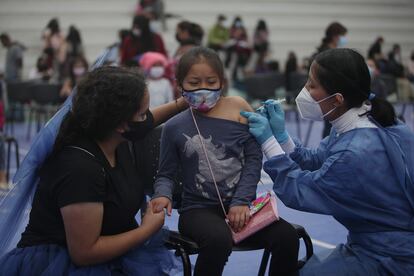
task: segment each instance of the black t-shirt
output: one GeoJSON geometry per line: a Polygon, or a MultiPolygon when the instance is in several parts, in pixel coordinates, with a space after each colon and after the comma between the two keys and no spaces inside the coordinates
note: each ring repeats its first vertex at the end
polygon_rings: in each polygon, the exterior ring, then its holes
{"type": "Polygon", "coordinates": [[[23,247],[44,244],[58,244],[66,247],[66,240],[63,220],[59,208],[75,203],[90,202],[102,202],[104,208],[101,235],[113,235],[128,231],[138,227],[135,217],[144,199],[144,189],[137,171],[134,165],[133,158],[127,143],[120,144],[116,152],[116,167],[111,167],[98,145],[94,141],[82,140],[70,147],[66,147],[60,152],[47,160],[39,173],[40,178],[33,201],[29,222],[17,247],[23,247]]]}

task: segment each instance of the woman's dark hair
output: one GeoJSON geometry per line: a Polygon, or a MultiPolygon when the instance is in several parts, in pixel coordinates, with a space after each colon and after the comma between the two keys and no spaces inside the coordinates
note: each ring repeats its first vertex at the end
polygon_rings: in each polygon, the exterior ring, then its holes
{"type": "Polygon", "coordinates": [[[154,39],[154,34],[151,32],[149,23],[150,23],[148,18],[142,15],[138,15],[134,17],[132,26],[137,28],[141,31],[141,35],[138,37],[132,35],[132,40],[135,41],[139,41],[139,42],[142,46],[140,53],[142,53],[155,50],[154,39]]]}
{"type": "MultiPolygon", "coordinates": [[[[324,51],[316,56],[311,70],[312,70],[316,78],[328,94],[332,95],[336,93],[342,93],[348,108],[360,107],[369,97],[371,93],[371,80],[368,68],[362,55],[351,49],[342,48],[340,49],[332,49],[324,51]]],[[[372,108],[370,114],[378,123],[384,127],[395,124],[395,112],[391,104],[385,100],[376,97],[371,100],[372,108]]]]}
{"type": "Polygon", "coordinates": [[[81,36],[79,31],[75,26],[71,25],[69,28],[69,31],[67,37],[66,36],[66,41],[70,43],[72,47],[71,52],[70,54],[75,56],[79,54],[80,48],[82,43],[81,36]]]}
{"type": "Polygon", "coordinates": [[[177,66],[176,71],[176,78],[178,85],[182,87],[185,78],[193,65],[204,61],[216,72],[219,77],[222,86],[224,82],[224,69],[223,64],[220,58],[214,50],[205,47],[196,47],[192,48],[182,56],[177,66]]]}
{"type": "Polygon", "coordinates": [[[267,31],[267,27],[266,22],[262,19],[260,20],[259,20],[257,25],[256,27],[256,31],[267,31]]]}
{"type": "Polygon", "coordinates": [[[327,47],[325,46],[332,42],[334,37],[340,35],[344,35],[347,33],[347,29],[345,26],[338,22],[334,22],[330,24],[325,31],[325,35],[319,48],[317,49],[319,50],[327,47]]]}
{"type": "Polygon", "coordinates": [[[72,110],[65,117],[62,123],[54,145],[54,153],[56,153],[64,147],[73,143],[80,137],[85,137],[97,141],[105,140],[121,123],[130,121],[139,108],[146,90],[146,86],[144,77],[136,71],[132,71],[124,68],[107,66],[99,68],[89,73],[82,79],[72,100],[72,110]]]}
{"type": "Polygon", "coordinates": [[[52,18],[48,23],[46,27],[47,28],[50,30],[52,35],[60,32],[60,30],[59,23],[57,18],[52,18]]]}

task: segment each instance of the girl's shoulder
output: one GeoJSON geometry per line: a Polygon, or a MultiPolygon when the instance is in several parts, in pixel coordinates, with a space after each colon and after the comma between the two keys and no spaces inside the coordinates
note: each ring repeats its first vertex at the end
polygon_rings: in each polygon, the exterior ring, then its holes
{"type": "Polygon", "coordinates": [[[240,111],[244,110],[245,111],[253,111],[253,110],[246,100],[239,96],[227,96],[222,98],[222,103],[219,108],[227,118],[226,119],[232,120],[243,124],[247,124],[247,119],[240,115],[240,111]]]}

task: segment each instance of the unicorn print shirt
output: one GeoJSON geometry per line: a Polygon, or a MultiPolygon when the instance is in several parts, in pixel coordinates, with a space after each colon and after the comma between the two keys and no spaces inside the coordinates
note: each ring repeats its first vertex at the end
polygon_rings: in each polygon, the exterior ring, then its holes
{"type": "Polygon", "coordinates": [[[165,125],[162,132],[159,169],[155,183],[155,197],[165,196],[171,199],[174,186],[179,171],[183,186],[181,212],[196,208],[201,208],[220,205],[205,153],[200,139],[203,139],[209,161],[222,199],[226,207],[241,205],[247,205],[255,198],[257,184],[260,179],[262,163],[262,152],[260,147],[248,131],[248,126],[241,123],[224,119],[207,117],[194,112],[195,117],[201,133],[201,138],[198,133],[192,118],[190,110],[188,109],[169,120],[165,125]]]}

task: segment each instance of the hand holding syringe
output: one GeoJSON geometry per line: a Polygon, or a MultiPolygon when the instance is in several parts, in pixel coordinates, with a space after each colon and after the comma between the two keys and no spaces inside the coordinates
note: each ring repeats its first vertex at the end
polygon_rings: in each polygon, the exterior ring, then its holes
{"type": "Polygon", "coordinates": [[[286,142],[289,137],[285,129],[285,118],[283,109],[281,104],[287,100],[284,98],[281,99],[273,100],[267,100],[263,102],[263,105],[256,109],[256,113],[257,113],[267,118],[271,127],[273,134],[280,144],[286,142]]]}
{"type": "Polygon", "coordinates": [[[280,99],[278,99],[276,100],[270,99],[262,102],[263,105],[256,109],[256,112],[268,118],[269,117],[267,113],[267,111],[265,107],[267,105],[271,105],[280,104],[286,101],[286,99],[284,98],[280,99]]]}

